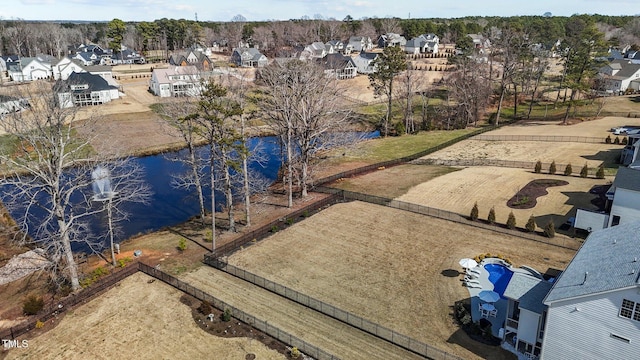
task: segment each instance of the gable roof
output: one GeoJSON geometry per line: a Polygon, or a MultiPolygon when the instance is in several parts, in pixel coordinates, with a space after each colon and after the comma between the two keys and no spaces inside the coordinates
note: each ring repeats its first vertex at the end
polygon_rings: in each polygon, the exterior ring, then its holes
{"type": "Polygon", "coordinates": [[[636,170],[626,167],[620,167],[617,172],[616,176],[613,183],[613,187],[618,188],[640,192],[640,171],[636,170]]]}
{"type": "Polygon", "coordinates": [[[613,78],[618,79],[624,80],[629,78],[635,74],[640,70],[640,64],[635,63],[630,61],[626,59],[620,60],[615,60],[610,63],[611,68],[616,70],[618,65],[621,69],[617,72],[616,72],[613,78]]]}
{"type": "Polygon", "coordinates": [[[631,222],[595,231],[590,234],[565,270],[555,282],[551,290],[544,300],[545,304],[603,292],[638,286],[638,276],[640,272],[640,222],[631,222]]]}
{"type": "Polygon", "coordinates": [[[20,59],[21,58],[17,55],[9,55],[7,56],[0,56],[0,57],[5,63],[10,62],[18,62],[20,59]]]}
{"type": "Polygon", "coordinates": [[[348,66],[355,67],[355,63],[351,57],[342,55],[342,54],[337,53],[335,54],[328,54],[323,58],[315,60],[327,70],[344,69],[348,67],[348,66]]]}
{"type": "Polygon", "coordinates": [[[515,272],[512,277],[504,292],[504,296],[511,299],[519,302],[519,307],[536,313],[541,314],[546,308],[542,301],[552,287],[552,283],[546,281],[523,273],[515,272]]]}
{"type": "Polygon", "coordinates": [[[368,60],[375,60],[378,56],[380,54],[369,52],[361,51],[358,56],[368,60]]]}

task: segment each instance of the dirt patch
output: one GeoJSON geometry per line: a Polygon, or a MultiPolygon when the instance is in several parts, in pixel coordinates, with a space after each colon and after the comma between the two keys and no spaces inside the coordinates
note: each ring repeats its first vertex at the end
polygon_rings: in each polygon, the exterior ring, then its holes
{"type": "Polygon", "coordinates": [[[510,199],[507,202],[507,206],[514,209],[530,209],[536,206],[537,202],[537,198],[548,194],[547,187],[568,185],[569,183],[566,181],[554,179],[536,179],[527,184],[510,199]]]}

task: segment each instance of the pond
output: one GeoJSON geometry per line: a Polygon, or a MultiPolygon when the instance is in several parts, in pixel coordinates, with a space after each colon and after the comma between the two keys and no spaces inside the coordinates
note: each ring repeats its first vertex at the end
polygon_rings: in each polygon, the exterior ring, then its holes
{"type": "MultiPolygon", "coordinates": [[[[199,209],[197,197],[193,191],[174,187],[171,183],[174,175],[184,173],[188,170],[184,163],[174,160],[186,155],[186,149],[155,155],[146,156],[133,159],[144,171],[144,180],[151,188],[152,194],[148,204],[130,203],[126,204],[122,207],[129,215],[128,221],[120,222],[120,228],[115,241],[118,242],[136,235],[155,231],[182,223],[199,214],[199,209]]],[[[251,152],[257,150],[261,153],[260,161],[252,160],[249,164],[250,171],[256,176],[261,177],[269,184],[276,180],[282,157],[280,151],[280,147],[276,137],[256,137],[248,139],[248,146],[251,152]]],[[[90,231],[95,234],[106,234],[106,215],[102,214],[90,219],[90,231]]],[[[210,211],[210,188],[205,179],[205,203],[210,211]]],[[[366,138],[374,138],[379,136],[378,132],[371,133],[357,133],[366,138]]],[[[74,251],[89,251],[87,247],[80,244],[74,244],[74,251]]],[[[223,203],[224,197],[222,193],[216,193],[216,201],[219,206],[223,203]]],[[[208,147],[202,146],[199,151],[208,152],[208,147]]]]}

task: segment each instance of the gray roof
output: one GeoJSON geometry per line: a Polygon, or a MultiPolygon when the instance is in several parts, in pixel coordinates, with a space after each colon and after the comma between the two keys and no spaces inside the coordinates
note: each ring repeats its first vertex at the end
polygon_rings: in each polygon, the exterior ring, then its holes
{"type": "Polygon", "coordinates": [[[379,54],[377,53],[373,53],[361,51],[359,55],[361,57],[369,60],[373,60],[377,58],[379,54]]]}
{"type": "Polygon", "coordinates": [[[638,286],[638,276],[640,272],[640,222],[631,222],[592,232],[585,241],[565,270],[555,282],[551,290],[544,300],[547,305],[553,302],[620,289],[638,286]]]}
{"type": "Polygon", "coordinates": [[[513,275],[507,287],[504,292],[504,296],[511,299],[519,302],[519,307],[536,313],[541,314],[546,308],[542,301],[552,287],[552,283],[546,281],[526,274],[516,272],[513,275]]]}
{"type": "Polygon", "coordinates": [[[73,72],[66,81],[60,81],[55,85],[57,92],[65,92],[70,90],[70,85],[81,84],[87,84],[89,89],[83,90],[75,90],[72,92],[81,93],[89,93],[93,91],[99,91],[111,89],[115,89],[116,87],[109,85],[107,81],[100,76],[88,73],[77,73],[73,72]]]}
{"type": "Polygon", "coordinates": [[[617,172],[613,185],[616,188],[621,188],[634,191],[640,192],[640,171],[632,169],[625,167],[620,167],[617,172]]]}
{"type": "Polygon", "coordinates": [[[621,69],[613,76],[620,79],[627,79],[635,74],[640,68],[640,64],[636,64],[629,61],[629,60],[624,59],[622,60],[615,60],[611,62],[610,66],[615,69],[614,67],[616,63],[620,65],[621,69]]]}

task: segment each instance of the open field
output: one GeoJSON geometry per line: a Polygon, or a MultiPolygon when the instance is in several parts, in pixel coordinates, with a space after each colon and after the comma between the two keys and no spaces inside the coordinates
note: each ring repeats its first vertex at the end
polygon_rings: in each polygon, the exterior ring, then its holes
{"type": "MultiPolygon", "coordinates": [[[[613,127],[625,125],[633,125],[640,126],[640,119],[621,117],[606,117],[599,119],[579,122],[571,125],[562,125],[562,121],[526,121],[524,120],[512,125],[502,127],[490,133],[492,135],[537,135],[560,136],[600,137],[604,140],[607,136],[612,134],[608,131],[613,127]]],[[[640,110],[640,106],[636,105],[636,111],[640,110]]]]}
{"type": "Polygon", "coordinates": [[[28,347],[15,349],[4,352],[6,359],[35,358],[46,359],[107,359],[115,356],[136,359],[200,359],[206,354],[215,354],[214,358],[234,360],[248,358],[248,354],[254,354],[256,359],[285,359],[284,355],[268,348],[257,340],[246,338],[222,338],[208,334],[197,326],[192,317],[190,308],[180,302],[181,292],[142,273],[137,273],[121,281],[118,285],[99,297],[66,314],[62,320],[53,328],[49,330],[55,324],[48,321],[42,330],[48,330],[40,335],[36,330],[20,340],[28,339],[28,347]]]}
{"type": "Polygon", "coordinates": [[[229,257],[230,263],[407,335],[467,359],[512,359],[512,355],[498,348],[483,345],[472,340],[458,328],[451,316],[451,307],[455,301],[468,298],[469,294],[459,281],[458,259],[484,253],[503,254],[512,260],[516,266],[526,264],[544,272],[549,268],[564,268],[575,252],[542,244],[385,207],[357,202],[336,205],[229,257]]]}

